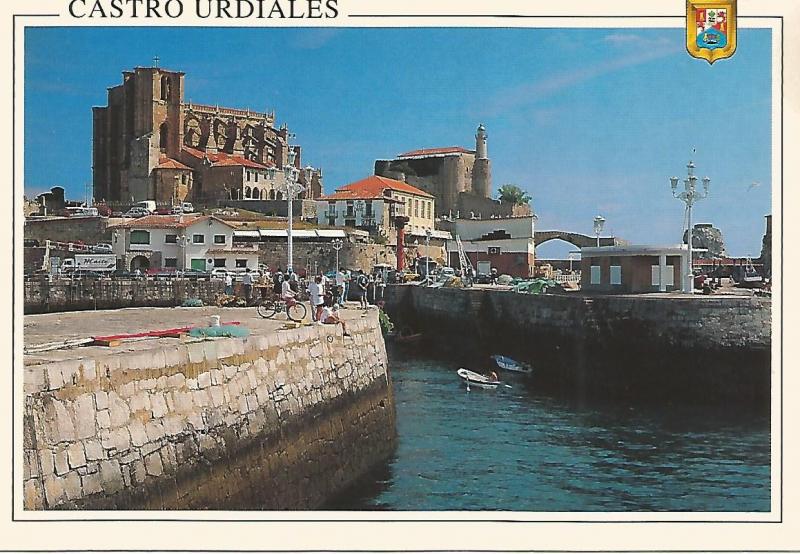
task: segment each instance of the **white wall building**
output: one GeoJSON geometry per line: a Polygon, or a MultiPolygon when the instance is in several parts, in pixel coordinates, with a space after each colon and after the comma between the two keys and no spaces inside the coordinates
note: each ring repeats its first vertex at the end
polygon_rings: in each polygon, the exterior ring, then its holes
{"type": "MultiPolygon", "coordinates": [[[[474,266],[479,261],[487,261],[502,274],[507,274],[517,277],[529,277],[534,275],[535,259],[535,245],[534,236],[536,215],[529,216],[482,219],[456,219],[453,234],[461,239],[462,247],[474,266]]],[[[454,239],[447,242],[450,255],[450,264],[454,267],[458,267],[458,246],[454,239]]]]}
{"type": "Polygon", "coordinates": [[[435,197],[404,182],[378,176],[371,176],[364,179],[341,187],[331,194],[321,197],[317,203],[317,220],[319,225],[355,227],[379,232],[390,238],[392,226],[392,216],[407,216],[406,233],[423,236],[427,230],[434,231],[435,197]]]}
{"type": "Polygon", "coordinates": [[[122,223],[112,227],[112,247],[115,254],[122,259],[124,268],[133,271],[159,268],[180,270],[191,269],[206,271],[219,267],[233,270],[258,269],[258,244],[233,244],[234,226],[213,216],[193,216],[151,215],[122,223]]]}

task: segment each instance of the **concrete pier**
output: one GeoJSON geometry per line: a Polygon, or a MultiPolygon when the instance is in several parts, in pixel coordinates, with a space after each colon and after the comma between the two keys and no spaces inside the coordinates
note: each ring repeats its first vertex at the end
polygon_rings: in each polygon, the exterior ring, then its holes
{"type": "Polygon", "coordinates": [[[26,355],[24,370],[24,506],[28,509],[316,509],[391,454],[395,439],[394,410],[385,348],[375,311],[344,310],[352,338],[343,337],[340,327],[311,325],[284,330],[284,323],[260,319],[253,309],[185,308],[143,308],[122,310],[25,316],[25,344],[42,343],[69,338],[206,323],[210,315],[218,313],[224,321],[239,321],[252,332],[249,337],[204,340],[165,338],[126,343],[114,348],[91,346],[26,355]]]}
{"type": "Polygon", "coordinates": [[[400,328],[406,327],[424,332],[436,351],[453,356],[468,354],[477,360],[498,352],[532,363],[537,386],[563,388],[580,397],[627,397],[659,401],[698,400],[709,402],[734,399],[761,407],[769,407],[771,361],[771,300],[751,297],[657,295],[583,296],[578,294],[530,295],[495,289],[428,288],[402,285],[386,287],[387,310],[400,328]]]}

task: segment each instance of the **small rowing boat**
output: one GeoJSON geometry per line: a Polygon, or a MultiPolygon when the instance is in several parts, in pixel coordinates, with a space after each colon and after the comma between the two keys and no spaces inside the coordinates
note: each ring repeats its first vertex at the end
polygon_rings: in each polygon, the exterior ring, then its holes
{"type": "Polygon", "coordinates": [[[494,360],[498,367],[504,370],[528,374],[532,373],[532,368],[528,365],[517,361],[505,356],[499,355],[493,355],[490,357],[494,360]]]}
{"type": "Polygon", "coordinates": [[[486,389],[495,389],[502,383],[499,381],[493,380],[488,377],[461,367],[457,372],[458,376],[466,383],[468,388],[472,385],[473,386],[486,389]]]}

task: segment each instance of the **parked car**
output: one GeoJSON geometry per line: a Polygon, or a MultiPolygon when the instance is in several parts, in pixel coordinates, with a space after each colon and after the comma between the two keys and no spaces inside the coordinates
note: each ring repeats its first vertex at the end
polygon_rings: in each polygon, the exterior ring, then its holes
{"type": "Polygon", "coordinates": [[[136,218],[146,216],[151,214],[151,212],[145,208],[141,207],[131,207],[124,215],[124,217],[131,217],[136,218]]]}
{"type": "Polygon", "coordinates": [[[111,279],[129,279],[133,277],[133,274],[128,271],[124,269],[115,269],[111,274],[111,279]]]}
{"type": "Polygon", "coordinates": [[[112,245],[108,243],[98,243],[91,248],[94,253],[113,253],[112,245]]]}
{"type": "Polygon", "coordinates": [[[210,276],[213,280],[214,279],[224,280],[227,275],[229,272],[227,269],[223,268],[215,268],[210,272],[210,276]]]}
{"type": "Polygon", "coordinates": [[[24,239],[23,243],[24,247],[39,247],[40,245],[39,241],[35,239],[24,239]]]}

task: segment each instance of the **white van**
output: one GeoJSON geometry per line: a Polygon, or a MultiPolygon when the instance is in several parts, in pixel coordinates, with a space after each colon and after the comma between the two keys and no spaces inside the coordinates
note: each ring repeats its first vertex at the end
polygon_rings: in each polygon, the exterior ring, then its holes
{"type": "Polygon", "coordinates": [[[95,217],[99,216],[99,212],[97,208],[91,207],[85,207],[67,207],[66,210],[70,217],[95,217]]]}

